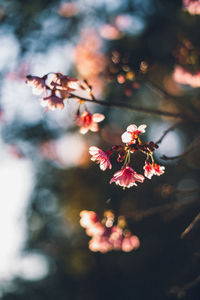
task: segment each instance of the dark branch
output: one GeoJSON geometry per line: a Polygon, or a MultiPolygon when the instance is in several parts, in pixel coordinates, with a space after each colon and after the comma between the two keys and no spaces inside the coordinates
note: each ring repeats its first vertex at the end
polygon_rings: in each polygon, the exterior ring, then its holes
{"type": "Polygon", "coordinates": [[[197,224],[200,220],[200,213],[197,214],[197,215],[193,220],[187,227],[181,235],[181,238],[184,238],[197,224]]]}
{"type": "Polygon", "coordinates": [[[170,117],[172,118],[184,120],[186,117],[186,116],[180,113],[176,113],[164,111],[156,109],[144,108],[136,105],[132,105],[127,103],[121,102],[114,103],[101,100],[94,99],[92,100],[82,97],[79,96],[72,93],[71,92],[71,96],[87,102],[98,104],[104,106],[110,107],[123,108],[131,110],[137,112],[139,112],[147,114],[162,116],[170,117]]]}
{"type": "Polygon", "coordinates": [[[196,115],[194,111],[190,111],[190,109],[183,104],[181,102],[179,97],[176,97],[171,95],[166,91],[159,86],[157,84],[147,80],[146,85],[148,87],[159,96],[164,99],[171,102],[172,103],[176,105],[179,109],[182,114],[183,115],[188,119],[199,122],[199,115],[196,115]]]}
{"type": "Polygon", "coordinates": [[[186,295],[186,291],[194,287],[198,284],[200,283],[200,276],[197,276],[194,280],[182,286],[175,286],[170,289],[170,294],[173,294],[177,296],[177,298],[182,298],[186,295]]]}
{"type": "Polygon", "coordinates": [[[181,158],[187,155],[195,149],[200,143],[200,137],[199,137],[197,138],[196,138],[190,146],[182,153],[176,156],[173,156],[169,157],[165,155],[162,156],[161,159],[166,160],[173,160],[181,158]]]}
{"type": "Polygon", "coordinates": [[[174,130],[178,125],[182,123],[182,121],[180,121],[172,125],[166,130],[164,131],[162,135],[156,143],[157,144],[161,143],[164,138],[169,132],[174,130]]]}
{"type": "Polygon", "coordinates": [[[158,206],[141,211],[127,212],[123,212],[123,215],[133,218],[135,221],[139,221],[147,217],[154,216],[152,215],[160,214],[164,213],[168,211],[173,211],[173,212],[190,206],[191,205],[196,204],[194,203],[199,202],[199,199],[197,198],[195,199],[188,199],[181,201],[183,202],[168,203],[158,206]]]}

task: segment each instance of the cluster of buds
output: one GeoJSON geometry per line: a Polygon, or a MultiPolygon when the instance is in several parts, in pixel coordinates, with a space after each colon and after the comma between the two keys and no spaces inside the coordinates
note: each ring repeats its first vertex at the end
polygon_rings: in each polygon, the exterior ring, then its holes
{"type": "Polygon", "coordinates": [[[80,222],[81,226],[86,229],[86,234],[92,238],[89,242],[89,249],[94,252],[98,252],[105,253],[112,250],[121,250],[125,252],[129,252],[133,250],[138,248],[140,244],[138,237],[132,234],[127,228],[126,222],[124,217],[119,217],[116,225],[114,225],[115,217],[112,211],[107,211],[104,213],[104,217],[101,221],[95,212],[91,211],[83,210],[80,214],[81,217],[80,222]]]}
{"type": "Polygon", "coordinates": [[[79,106],[77,110],[76,117],[76,123],[80,128],[80,133],[85,134],[90,130],[96,132],[99,130],[98,123],[104,120],[104,115],[98,113],[92,114],[88,111],[84,102],[79,96],[73,94],[73,92],[82,90],[86,90],[92,99],[94,99],[92,92],[92,87],[85,81],[81,82],[76,79],[60,73],[50,73],[40,77],[29,75],[26,77],[26,81],[27,85],[32,87],[33,94],[38,95],[44,94],[44,98],[40,98],[40,103],[42,107],[46,107],[46,111],[50,110],[63,109],[64,107],[64,101],[70,98],[74,98],[79,101],[79,106]],[[84,111],[80,114],[80,107],[82,103],[84,106],[84,111]]]}
{"type": "Polygon", "coordinates": [[[147,125],[141,125],[138,127],[132,124],[127,127],[127,131],[123,133],[121,137],[122,141],[125,145],[117,145],[106,151],[104,151],[95,146],[91,146],[89,149],[89,153],[92,155],[91,160],[94,161],[100,165],[100,169],[104,171],[108,168],[111,169],[112,167],[110,160],[110,156],[115,152],[118,152],[118,156],[117,160],[119,163],[123,163],[122,169],[115,173],[113,177],[110,181],[110,183],[116,182],[114,183],[123,187],[123,189],[132,187],[133,186],[137,186],[136,182],[143,182],[146,176],[149,180],[154,175],[161,176],[164,172],[165,167],[159,165],[154,162],[153,154],[154,150],[159,146],[152,142],[142,143],[140,137],[145,131],[147,125]],[[138,174],[130,165],[131,159],[131,154],[136,153],[134,152],[139,151],[146,155],[145,165],[143,166],[144,172],[144,177],[142,174],[138,174]]]}

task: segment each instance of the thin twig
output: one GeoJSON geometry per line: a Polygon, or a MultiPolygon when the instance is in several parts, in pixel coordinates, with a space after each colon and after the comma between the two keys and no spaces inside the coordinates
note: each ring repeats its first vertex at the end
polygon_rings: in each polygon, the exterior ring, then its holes
{"type": "Polygon", "coordinates": [[[145,85],[150,88],[153,92],[157,93],[158,96],[167,100],[176,105],[184,115],[188,117],[193,119],[194,117],[194,112],[190,112],[190,110],[183,105],[180,101],[179,96],[178,98],[169,94],[166,90],[162,89],[162,87],[161,87],[155,83],[152,82],[148,80],[149,81],[146,81],[145,85]]]}
{"type": "Polygon", "coordinates": [[[174,130],[178,125],[182,123],[182,121],[178,121],[180,122],[177,122],[173,124],[167,129],[164,131],[162,135],[156,143],[157,144],[161,143],[164,138],[169,132],[174,130]]]}
{"type": "Polygon", "coordinates": [[[171,157],[164,155],[161,157],[160,158],[164,160],[173,160],[181,158],[185,156],[191,152],[198,146],[200,142],[200,138],[198,138],[200,137],[196,138],[190,146],[182,153],[176,156],[171,156],[171,157]]]}
{"type": "Polygon", "coordinates": [[[186,117],[186,116],[180,113],[176,113],[164,111],[156,109],[144,108],[136,105],[132,105],[127,103],[121,102],[114,103],[101,100],[93,99],[95,100],[88,99],[71,93],[71,96],[87,102],[98,104],[104,106],[110,107],[123,108],[131,110],[137,112],[139,112],[147,114],[163,116],[184,120],[186,117]]]}
{"type": "Polygon", "coordinates": [[[178,297],[176,298],[181,298],[185,297],[186,293],[186,291],[194,287],[199,283],[200,283],[200,276],[197,276],[194,280],[182,286],[175,286],[170,289],[170,293],[175,295],[178,297]]]}
{"type": "Polygon", "coordinates": [[[199,113],[196,113],[196,111],[192,110],[184,105],[181,100],[180,97],[178,97],[171,95],[170,94],[155,83],[152,82],[148,80],[145,84],[148,87],[153,91],[166,100],[169,101],[174,104],[179,108],[179,110],[185,117],[187,119],[194,122],[200,122],[199,113]]]}
{"type": "Polygon", "coordinates": [[[187,194],[200,193],[200,188],[195,188],[193,189],[182,190],[178,190],[178,189],[173,191],[174,194],[179,194],[183,195],[187,194]]]}
{"type": "Polygon", "coordinates": [[[199,199],[187,199],[180,202],[170,203],[165,204],[151,208],[141,211],[127,212],[123,212],[123,215],[125,215],[128,217],[132,217],[134,220],[139,221],[146,217],[148,217],[156,214],[160,214],[169,210],[176,211],[174,210],[178,210],[181,208],[189,206],[199,201],[199,199]]]}
{"type": "Polygon", "coordinates": [[[193,220],[187,227],[181,235],[181,238],[184,238],[194,227],[200,220],[200,213],[197,214],[197,215],[193,220]]]}
{"type": "Polygon", "coordinates": [[[177,98],[177,97],[170,95],[167,91],[163,89],[158,85],[157,84],[152,82],[152,81],[149,80],[145,82],[145,85],[149,88],[154,92],[158,94],[159,97],[160,95],[160,97],[170,101],[171,102],[175,103],[177,105],[182,109],[184,109],[184,107],[179,101],[177,98]]]}

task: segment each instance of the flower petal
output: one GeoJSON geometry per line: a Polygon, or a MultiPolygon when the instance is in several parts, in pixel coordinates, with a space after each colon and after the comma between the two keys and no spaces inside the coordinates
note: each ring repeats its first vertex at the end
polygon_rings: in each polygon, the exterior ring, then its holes
{"type": "Polygon", "coordinates": [[[88,132],[88,128],[82,127],[80,129],[80,133],[82,134],[86,134],[88,132]]]}
{"type": "Polygon", "coordinates": [[[99,152],[100,149],[99,148],[95,146],[91,146],[89,149],[89,153],[92,155],[93,155],[99,152]]]}
{"type": "Polygon", "coordinates": [[[93,113],[93,120],[98,123],[104,120],[105,118],[105,116],[104,115],[99,113],[95,113],[94,115],[93,113]]]}
{"type": "Polygon", "coordinates": [[[91,124],[90,130],[93,132],[97,132],[99,129],[98,124],[94,122],[91,124]]]}
{"type": "Polygon", "coordinates": [[[132,124],[128,126],[127,129],[128,132],[133,132],[137,130],[138,129],[136,125],[134,124],[132,124]]]}
{"type": "Polygon", "coordinates": [[[148,125],[143,124],[138,127],[138,131],[142,132],[143,133],[144,133],[147,126],[148,125]]]}
{"type": "Polygon", "coordinates": [[[130,143],[132,141],[132,137],[131,133],[128,132],[124,132],[121,137],[122,138],[122,142],[125,143],[130,143]]]}

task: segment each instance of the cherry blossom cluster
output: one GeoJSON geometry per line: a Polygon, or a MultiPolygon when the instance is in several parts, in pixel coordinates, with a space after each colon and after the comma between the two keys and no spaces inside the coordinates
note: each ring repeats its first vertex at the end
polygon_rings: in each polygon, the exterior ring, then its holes
{"type": "Polygon", "coordinates": [[[200,0],[183,0],[183,5],[184,9],[188,11],[189,13],[193,15],[200,14],[200,0]]]}
{"type": "Polygon", "coordinates": [[[110,150],[104,151],[95,146],[91,146],[89,149],[89,153],[92,155],[91,160],[99,164],[101,170],[104,171],[108,168],[108,169],[112,169],[112,165],[110,161],[110,157],[113,153],[118,152],[117,162],[123,163],[122,168],[114,174],[112,180],[111,178],[110,183],[114,183],[123,187],[123,189],[132,187],[133,186],[137,186],[137,182],[143,183],[146,176],[149,180],[154,175],[160,176],[164,173],[165,167],[159,165],[154,162],[153,154],[154,150],[159,146],[152,142],[142,143],[140,136],[145,132],[146,126],[145,124],[138,126],[132,124],[127,127],[127,131],[123,133],[121,137],[122,141],[125,145],[115,145],[110,150]],[[142,174],[138,174],[130,165],[131,161],[131,155],[138,151],[142,152],[146,157],[144,168],[144,177],[142,174]]]}
{"type": "Polygon", "coordinates": [[[200,72],[198,72],[194,74],[192,74],[184,69],[180,66],[176,66],[174,71],[173,74],[173,78],[176,82],[180,84],[189,85],[194,88],[196,88],[200,87],[200,72]]]}
{"type": "Polygon", "coordinates": [[[40,97],[40,102],[41,106],[46,107],[47,107],[47,110],[63,109],[64,107],[64,103],[63,101],[69,97],[71,92],[75,91],[78,87],[78,83],[77,85],[78,80],[74,78],[70,78],[69,76],[64,75],[60,73],[50,73],[52,74],[47,74],[42,77],[35,76],[29,75],[26,77],[27,79],[26,81],[27,85],[32,87],[32,93],[36,95],[41,95],[43,92],[44,96],[45,97],[41,98],[40,97]]]}
{"type": "Polygon", "coordinates": [[[82,82],[79,81],[75,78],[70,78],[69,76],[58,73],[50,73],[40,77],[28,75],[26,81],[27,85],[32,87],[32,92],[36,95],[40,95],[43,93],[44,97],[40,98],[40,103],[42,107],[46,107],[46,111],[50,110],[63,109],[64,107],[64,101],[72,97],[79,101],[79,106],[76,115],[76,122],[80,129],[80,133],[84,134],[89,131],[97,132],[99,128],[97,124],[105,119],[104,115],[98,113],[92,114],[87,110],[86,106],[82,100],[76,95],[70,94],[79,90],[87,90],[88,94],[92,97],[91,87],[86,81],[82,82]],[[80,113],[80,107],[82,103],[84,106],[84,110],[80,113]]]}
{"type": "Polygon", "coordinates": [[[83,210],[80,214],[81,219],[80,220],[80,225],[86,229],[86,234],[92,238],[89,242],[89,249],[94,252],[98,252],[105,253],[112,250],[121,250],[125,252],[129,252],[133,250],[138,248],[140,244],[138,237],[132,234],[127,228],[126,223],[124,217],[119,217],[116,225],[114,225],[114,215],[111,211],[107,211],[104,213],[104,217],[101,221],[95,212],[91,211],[83,210]]]}

